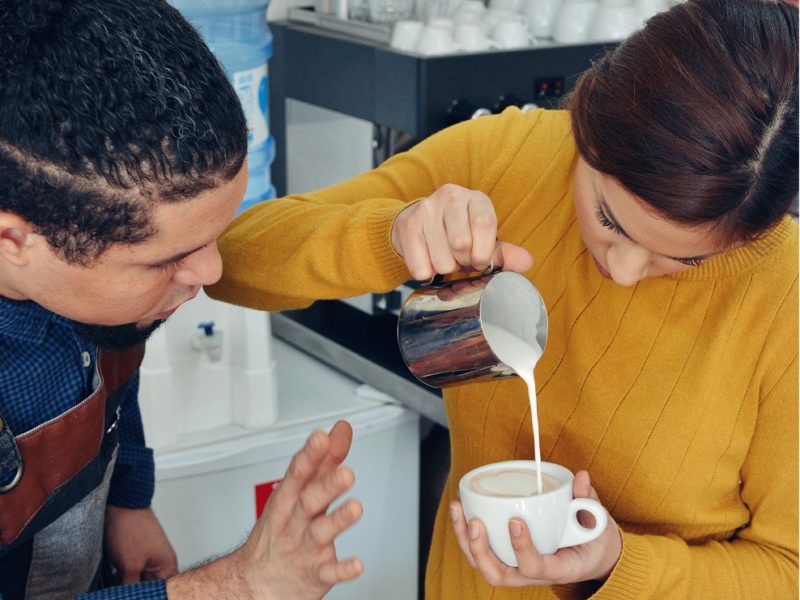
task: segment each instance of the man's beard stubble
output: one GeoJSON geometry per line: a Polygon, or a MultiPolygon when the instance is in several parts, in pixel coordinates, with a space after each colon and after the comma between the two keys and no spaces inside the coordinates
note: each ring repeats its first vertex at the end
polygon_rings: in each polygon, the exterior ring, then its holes
{"type": "Polygon", "coordinates": [[[157,320],[143,329],[133,323],[113,326],[95,325],[72,321],[73,328],[80,337],[95,344],[99,347],[114,350],[121,350],[142,343],[148,339],[152,333],[163,324],[166,320],[157,320]]]}

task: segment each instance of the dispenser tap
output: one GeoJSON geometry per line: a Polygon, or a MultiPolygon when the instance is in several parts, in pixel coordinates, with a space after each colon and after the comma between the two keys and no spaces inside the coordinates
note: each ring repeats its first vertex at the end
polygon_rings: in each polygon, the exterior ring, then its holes
{"type": "Polygon", "coordinates": [[[215,362],[221,359],[223,350],[223,332],[214,329],[215,324],[212,320],[211,322],[201,322],[196,327],[201,330],[194,333],[190,340],[191,346],[194,350],[205,353],[210,362],[215,362]]]}

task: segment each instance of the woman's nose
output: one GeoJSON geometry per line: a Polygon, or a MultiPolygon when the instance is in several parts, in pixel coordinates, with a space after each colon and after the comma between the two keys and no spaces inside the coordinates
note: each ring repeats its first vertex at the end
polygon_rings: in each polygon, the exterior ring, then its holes
{"type": "Polygon", "coordinates": [[[623,286],[631,286],[646,277],[648,266],[651,260],[651,252],[632,242],[625,241],[611,247],[607,253],[608,267],[609,272],[616,283],[623,286]]]}
{"type": "Polygon", "coordinates": [[[199,286],[210,285],[218,281],[222,274],[222,260],[215,242],[199,250],[183,260],[181,268],[175,275],[175,280],[183,285],[192,286],[199,286]]]}

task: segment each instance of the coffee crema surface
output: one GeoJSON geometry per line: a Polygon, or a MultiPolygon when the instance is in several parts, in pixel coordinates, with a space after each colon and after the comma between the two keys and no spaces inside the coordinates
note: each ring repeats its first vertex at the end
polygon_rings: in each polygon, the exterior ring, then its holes
{"type": "MultiPolygon", "coordinates": [[[[511,468],[486,471],[475,475],[469,482],[470,489],[477,493],[488,496],[503,497],[520,497],[538,495],[537,476],[537,471],[531,469],[511,468]]],[[[552,475],[541,472],[542,494],[555,489],[561,485],[561,481],[552,475]]]]}

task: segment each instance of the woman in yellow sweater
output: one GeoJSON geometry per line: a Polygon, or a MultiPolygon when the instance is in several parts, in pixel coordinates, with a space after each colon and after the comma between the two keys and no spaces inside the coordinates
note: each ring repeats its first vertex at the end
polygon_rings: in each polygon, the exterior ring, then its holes
{"type": "Polygon", "coordinates": [[[452,450],[451,470],[437,517],[426,577],[427,600],[577,598],[790,598],[797,594],[797,405],[797,225],[785,215],[798,187],[797,7],[760,0],[692,0],[658,16],[582,76],[567,111],[509,111],[448,128],[366,174],[326,189],[257,206],[235,219],[219,243],[226,264],[222,282],[208,290],[216,298],[271,310],[307,306],[315,300],[392,289],[411,276],[419,279],[469,266],[479,269],[491,260],[497,235],[507,268],[526,272],[542,293],[551,316],[548,346],[535,371],[543,458],[577,471],[574,495],[597,497],[610,513],[610,525],[598,540],[542,559],[534,551],[523,526],[511,521],[520,568],[505,567],[490,553],[481,523],[464,523],[457,500],[457,481],[467,471],[482,464],[534,455],[526,387],[518,380],[465,385],[445,391],[452,450]]]}

